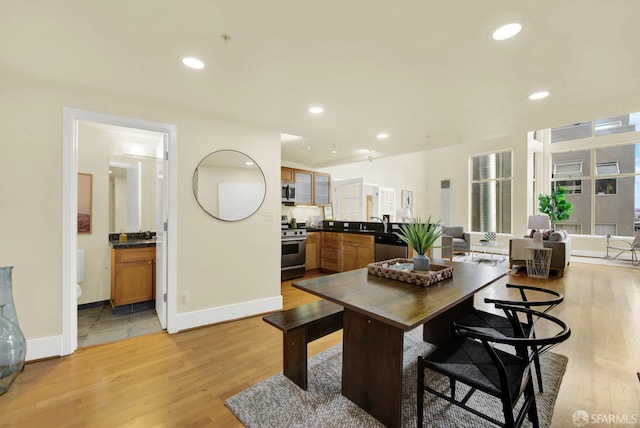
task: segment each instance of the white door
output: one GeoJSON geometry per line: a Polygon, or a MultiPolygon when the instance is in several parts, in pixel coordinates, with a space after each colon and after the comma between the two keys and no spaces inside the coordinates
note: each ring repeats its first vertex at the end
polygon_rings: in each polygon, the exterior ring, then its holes
{"type": "Polygon", "coordinates": [[[168,180],[166,176],[168,169],[168,163],[166,154],[168,151],[168,136],[165,134],[162,141],[158,143],[156,150],[156,224],[156,289],[155,294],[156,302],[155,307],[162,328],[167,329],[167,300],[166,296],[167,290],[167,234],[168,206],[167,202],[168,188],[168,180]]]}
{"type": "Polygon", "coordinates": [[[364,197],[364,187],[363,178],[356,178],[354,179],[349,179],[334,181],[334,200],[336,205],[334,214],[335,220],[346,221],[363,221],[365,216],[364,197]]]}

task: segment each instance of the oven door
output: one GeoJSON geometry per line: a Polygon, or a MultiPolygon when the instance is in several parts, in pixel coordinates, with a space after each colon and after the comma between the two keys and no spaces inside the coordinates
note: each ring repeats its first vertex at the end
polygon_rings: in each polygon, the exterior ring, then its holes
{"type": "Polygon", "coordinates": [[[296,266],[305,266],[306,248],[306,239],[287,239],[282,241],[281,250],[281,268],[296,266]]]}

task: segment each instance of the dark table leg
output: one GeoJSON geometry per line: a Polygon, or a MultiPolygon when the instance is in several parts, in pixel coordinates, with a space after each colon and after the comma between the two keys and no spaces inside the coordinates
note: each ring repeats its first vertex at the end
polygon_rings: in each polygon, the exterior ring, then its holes
{"type": "Polygon", "coordinates": [[[471,311],[473,308],[474,298],[473,295],[465,300],[450,308],[443,313],[428,321],[423,326],[423,340],[434,345],[439,345],[447,341],[450,337],[450,326],[452,322],[460,318],[471,311]]]}
{"type": "Polygon", "coordinates": [[[395,327],[367,317],[346,308],[344,310],[343,347],[342,394],[388,427],[401,427],[403,350],[404,331],[395,327]]]}

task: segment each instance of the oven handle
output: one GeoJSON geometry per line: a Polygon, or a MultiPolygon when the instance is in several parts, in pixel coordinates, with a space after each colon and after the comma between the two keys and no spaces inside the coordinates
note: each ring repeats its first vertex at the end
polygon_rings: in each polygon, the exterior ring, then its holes
{"type": "Polygon", "coordinates": [[[294,237],[290,238],[282,238],[281,241],[282,243],[299,242],[305,242],[306,240],[306,238],[294,237]]]}

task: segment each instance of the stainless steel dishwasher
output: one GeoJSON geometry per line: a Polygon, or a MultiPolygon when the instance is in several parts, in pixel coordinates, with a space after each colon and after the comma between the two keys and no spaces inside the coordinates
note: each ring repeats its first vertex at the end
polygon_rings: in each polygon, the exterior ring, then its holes
{"type": "Polygon", "coordinates": [[[375,262],[397,258],[408,258],[408,249],[407,244],[402,241],[394,234],[375,234],[375,262]]]}

